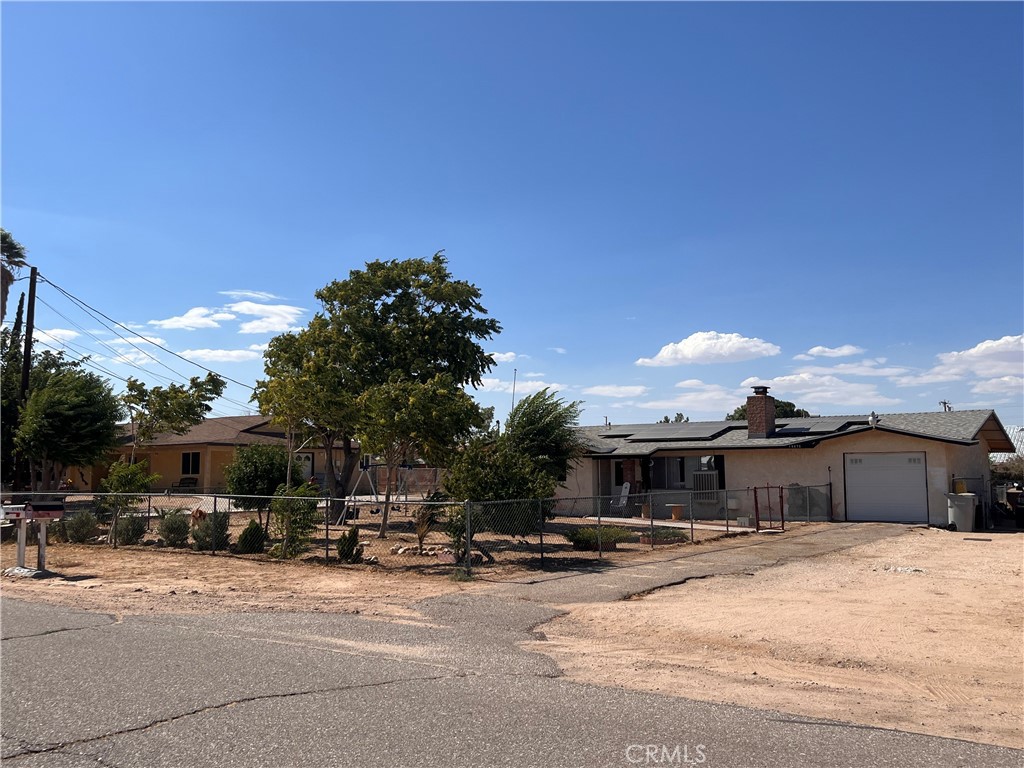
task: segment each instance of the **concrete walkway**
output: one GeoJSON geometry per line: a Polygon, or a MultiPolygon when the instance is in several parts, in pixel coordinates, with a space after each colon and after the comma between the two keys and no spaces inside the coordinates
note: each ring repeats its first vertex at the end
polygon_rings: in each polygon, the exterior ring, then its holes
{"type": "Polygon", "coordinates": [[[655,550],[650,555],[626,562],[607,560],[598,565],[578,570],[545,573],[514,581],[496,582],[492,594],[505,598],[511,597],[552,606],[585,602],[606,602],[623,599],[655,589],[678,584],[694,578],[750,572],[793,560],[819,556],[906,533],[908,526],[891,524],[832,523],[807,529],[797,528],[781,533],[754,534],[709,545],[675,548],[668,552],[655,550]]]}

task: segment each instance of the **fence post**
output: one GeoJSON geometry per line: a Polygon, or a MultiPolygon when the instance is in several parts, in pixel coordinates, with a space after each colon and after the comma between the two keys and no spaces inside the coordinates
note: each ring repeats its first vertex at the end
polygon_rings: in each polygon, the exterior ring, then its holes
{"type": "Polygon", "coordinates": [[[810,489],[809,485],[804,487],[805,493],[805,507],[807,515],[807,522],[810,523],[811,519],[810,503],[810,499],[809,494],[810,489]]]}
{"type": "Polygon", "coordinates": [[[783,533],[785,530],[785,507],[783,493],[783,486],[779,485],[779,500],[780,522],[780,526],[783,533]]]}
{"type": "Polygon", "coordinates": [[[217,514],[217,496],[214,494],[213,501],[213,511],[209,522],[210,534],[210,545],[211,547],[210,554],[215,556],[216,548],[216,534],[214,520],[217,514]]]}
{"type": "Polygon", "coordinates": [[[688,506],[689,510],[690,526],[690,533],[691,545],[696,545],[695,538],[694,511],[693,497],[692,499],[692,492],[690,498],[690,503],[688,506]]]}
{"type": "Polygon", "coordinates": [[[466,541],[465,564],[465,568],[467,576],[471,574],[471,553],[472,531],[471,517],[470,500],[464,501],[464,510],[466,521],[466,541]]]}
{"type": "Polygon", "coordinates": [[[544,533],[545,517],[543,505],[543,500],[537,500],[539,519],[540,554],[541,566],[542,570],[545,566],[544,551],[544,533]]]}
{"type": "Polygon", "coordinates": [[[324,519],[325,523],[325,565],[328,564],[330,557],[330,520],[331,506],[329,500],[329,493],[325,505],[324,519]]]}
{"type": "Polygon", "coordinates": [[[754,490],[754,501],[755,523],[755,530],[760,533],[760,521],[759,500],[759,496],[758,489],[756,486],[752,489],[754,490]]]}
{"type": "Polygon", "coordinates": [[[152,513],[152,496],[147,494],[147,531],[151,530],[150,529],[152,513]]]}

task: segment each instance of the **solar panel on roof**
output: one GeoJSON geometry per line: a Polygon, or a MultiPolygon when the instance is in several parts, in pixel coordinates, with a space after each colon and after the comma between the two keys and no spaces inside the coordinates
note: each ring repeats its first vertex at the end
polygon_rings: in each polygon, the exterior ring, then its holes
{"type": "Polygon", "coordinates": [[[662,425],[652,425],[652,428],[636,432],[629,437],[633,441],[654,442],[700,440],[710,440],[731,429],[741,428],[737,426],[713,422],[699,422],[662,425]]]}

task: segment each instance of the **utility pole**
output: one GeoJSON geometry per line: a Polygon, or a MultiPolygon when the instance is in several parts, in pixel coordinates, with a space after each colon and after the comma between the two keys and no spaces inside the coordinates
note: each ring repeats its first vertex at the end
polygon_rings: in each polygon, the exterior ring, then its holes
{"type": "Polygon", "coordinates": [[[32,352],[37,275],[37,267],[31,267],[26,322],[25,341],[20,396],[21,405],[23,408],[27,400],[32,359],[32,352]]]}

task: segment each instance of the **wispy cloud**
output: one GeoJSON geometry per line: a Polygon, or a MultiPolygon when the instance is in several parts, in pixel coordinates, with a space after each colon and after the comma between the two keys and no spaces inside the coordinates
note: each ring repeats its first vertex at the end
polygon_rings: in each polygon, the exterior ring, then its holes
{"type": "Polygon", "coordinates": [[[688,416],[699,414],[716,419],[720,419],[743,403],[746,395],[742,390],[729,388],[716,384],[708,384],[698,379],[689,379],[676,383],[676,387],[688,391],[671,398],[665,398],[635,403],[638,407],[651,410],[681,412],[688,416]]]}
{"type": "Polygon", "coordinates": [[[219,291],[218,293],[233,299],[240,300],[269,301],[283,298],[267,292],[240,289],[238,290],[233,290],[219,291]]]}
{"type": "Polygon", "coordinates": [[[167,342],[163,338],[152,336],[146,336],[140,335],[135,337],[113,338],[106,343],[113,345],[140,345],[151,344],[155,345],[166,346],[167,342]]]}
{"type": "Polygon", "coordinates": [[[805,353],[797,355],[793,358],[799,360],[811,360],[817,357],[827,357],[832,358],[849,356],[861,354],[865,351],[863,348],[850,344],[845,344],[838,347],[814,346],[805,353]]]}
{"type": "Polygon", "coordinates": [[[790,399],[799,407],[813,412],[825,406],[858,407],[876,409],[882,406],[894,405],[903,401],[882,394],[874,383],[849,382],[833,375],[824,375],[809,373],[798,373],[766,380],[752,377],[741,382],[744,388],[756,385],[766,385],[771,387],[775,396],[790,399]]]}
{"type": "Polygon", "coordinates": [[[162,329],[193,330],[219,328],[221,322],[236,319],[234,314],[205,307],[196,307],[188,310],[184,315],[160,320],[150,320],[148,324],[162,329]]]}
{"type": "Polygon", "coordinates": [[[56,343],[62,344],[67,341],[71,341],[79,337],[81,334],[73,330],[57,328],[44,330],[38,329],[34,332],[41,337],[46,338],[56,343]]]}
{"type": "Polygon", "coordinates": [[[583,394],[615,398],[634,397],[640,397],[644,395],[649,391],[649,387],[641,385],[597,385],[582,389],[583,394]]]}
{"type": "Polygon", "coordinates": [[[567,354],[567,349],[560,347],[549,347],[548,350],[556,353],[557,354],[563,355],[567,354]]]}
{"type": "Polygon", "coordinates": [[[980,381],[973,385],[970,391],[975,394],[1014,395],[1012,394],[1020,395],[1024,390],[1024,377],[1020,376],[1003,376],[996,378],[980,381]]]}
{"type": "Polygon", "coordinates": [[[239,332],[244,334],[257,333],[279,333],[288,331],[294,328],[297,320],[307,311],[296,306],[261,304],[249,301],[243,301],[227,305],[227,309],[234,313],[256,317],[258,319],[244,322],[240,325],[239,332]]]}
{"type": "Polygon", "coordinates": [[[980,379],[997,379],[1007,376],[1019,375],[1024,366],[1024,335],[1002,337],[996,340],[986,340],[967,350],[941,353],[937,356],[938,363],[931,369],[922,373],[894,377],[893,382],[900,386],[917,386],[975,378],[980,379]]]}
{"type": "Polygon", "coordinates": [[[181,353],[184,357],[204,362],[241,362],[259,359],[262,357],[262,352],[250,349],[245,350],[192,349],[186,350],[181,353]]]}
{"type": "Polygon", "coordinates": [[[522,374],[528,378],[537,378],[544,377],[546,374],[542,372],[529,372],[522,374]]]}
{"type": "Polygon", "coordinates": [[[703,364],[736,362],[779,355],[782,350],[776,345],[758,338],[748,338],[736,333],[722,333],[715,331],[702,331],[694,333],[678,342],[667,344],[652,358],[641,358],[636,361],[635,365],[660,367],[680,365],[688,363],[703,364]]]}
{"type": "Polygon", "coordinates": [[[478,390],[486,392],[511,393],[513,389],[517,395],[524,395],[533,394],[547,388],[553,391],[561,391],[567,388],[564,384],[534,380],[516,382],[494,378],[484,378],[478,390]]]}
{"type": "Polygon", "coordinates": [[[902,376],[909,372],[909,368],[892,366],[885,366],[886,358],[867,359],[857,362],[837,364],[833,366],[804,366],[797,369],[796,373],[803,373],[821,375],[845,375],[887,377],[902,376]]]}

